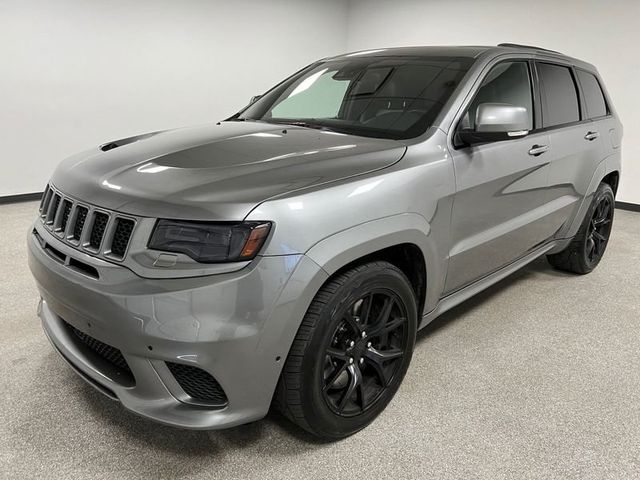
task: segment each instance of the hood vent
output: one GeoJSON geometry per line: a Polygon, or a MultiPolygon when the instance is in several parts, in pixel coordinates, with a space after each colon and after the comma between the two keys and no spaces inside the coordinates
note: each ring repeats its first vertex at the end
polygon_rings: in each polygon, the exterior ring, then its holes
{"type": "Polygon", "coordinates": [[[115,142],[109,142],[111,143],[104,144],[100,146],[100,149],[104,152],[117,148],[119,145],[115,142]]]}
{"type": "Polygon", "coordinates": [[[164,132],[162,131],[153,132],[144,134],[130,137],[110,142],[100,145],[100,150],[104,152],[135,142],[149,138],[159,133],[164,132]]]}

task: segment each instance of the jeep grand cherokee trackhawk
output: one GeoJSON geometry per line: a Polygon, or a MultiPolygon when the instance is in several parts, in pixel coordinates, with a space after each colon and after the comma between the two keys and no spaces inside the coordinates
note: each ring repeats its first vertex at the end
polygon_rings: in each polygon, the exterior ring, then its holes
{"type": "Polygon", "coordinates": [[[369,50],[320,60],[293,75],[225,121],[112,141],[63,161],[52,175],[28,239],[30,265],[42,298],[38,311],[46,334],[57,351],[86,382],[136,413],[167,424],[194,429],[226,428],[262,418],[273,404],[300,427],[324,438],[338,438],[353,434],[371,422],[391,400],[409,367],[417,331],[448,309],[544,254],[555,268],[585,274],[597,267],[609,239],[620,172],[622,127],[595,67],[587,63],[537,47],[503,44],[497,47],[419,47],[369,50]]]}

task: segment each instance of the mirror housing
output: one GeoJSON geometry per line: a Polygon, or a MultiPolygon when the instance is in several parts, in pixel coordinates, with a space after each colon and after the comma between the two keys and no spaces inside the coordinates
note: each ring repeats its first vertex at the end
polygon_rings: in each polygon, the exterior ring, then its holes
{"type": "Polygon", "coordinates": [[[467,145],[521,138],[525,136],[529,133],[529,118],[527,109],[524,107],[501,103],[483,103],[478,106],[476,113],[475,130],[467,129],[462,129],[458,131],[459,138],[467,145]]]}

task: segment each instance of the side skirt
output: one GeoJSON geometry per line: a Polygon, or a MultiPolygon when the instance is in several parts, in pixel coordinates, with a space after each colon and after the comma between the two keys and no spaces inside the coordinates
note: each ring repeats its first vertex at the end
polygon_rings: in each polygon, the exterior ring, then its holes
{"type": "Polygon", "coordinates": [[[553,241],[540,247],[523,257],[495,272],[463,288],[440,299],[435,308],[423,316],[418,329],[422,329],[440,315],[473,296],[510,275],[534,260],[549,252],[558,246],[558,242],[553,241]]]}

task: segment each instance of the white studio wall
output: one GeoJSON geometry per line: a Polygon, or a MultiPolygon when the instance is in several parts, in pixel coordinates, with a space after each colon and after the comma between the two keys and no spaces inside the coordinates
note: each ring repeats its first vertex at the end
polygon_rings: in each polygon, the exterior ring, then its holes
{"type": "Polygon", "coordinates": [[[539,0],[535,2],[520,0],[398,0],[394,1],[374,0],[350,0],[347,51],[381,47],[415,45],[494,45],[504,42],[528,44],[549,48],[593,63],[599,70],[625,127],[623,150],[623,174],[617,200],[640,204],[640,97],[638,86],[640,30],[637,25],[640,14],[640,2],[636,0],[539,0]]]}
{"type": "Polygon", "coordinates": [[[346,45],[347,2],[340,0],[316,2],[312,0],[243,0],[234,2],[211,0],[170,1],[24,0],[0,0],[0,55],[2,59],[0,125],[2,152],[0,183],[0,196],[42,191],[55,165],[66,156],[111,140],[149,131],[220,120],[236,112],[254,95],[260,93],[298,69],[319,58],[343,52],[346,45]]]}
{"type": "Polygon", "coordinates": [[[41,191],[56,164],[66,156],[103,142],[148,131],[219,120],[237,111],[247,100],[313,60],[341,52],[386,46],[519,43],[531,44],[554,49],[594,63],[600,71],[625,126],[623,178],[617,199],[640,204],[640,117],[640,100],[634,75],[640,62],[640,31],[635,23],[640,16],[640,3],[636,0],[577,0],[528,2],[524,0],[270,0],[192,0],[185,2],[154,0],[100,2],[96,0],[0,0],[0,52],[4,67],[0,76],[0,134],[3,150],[0,196],[41,191]]]}

